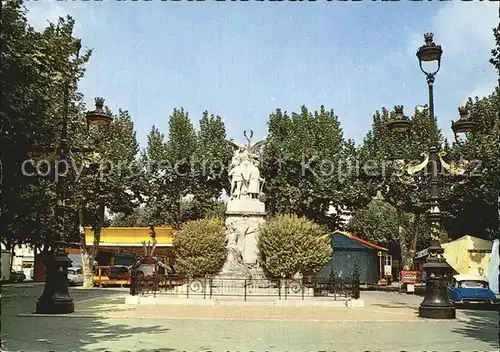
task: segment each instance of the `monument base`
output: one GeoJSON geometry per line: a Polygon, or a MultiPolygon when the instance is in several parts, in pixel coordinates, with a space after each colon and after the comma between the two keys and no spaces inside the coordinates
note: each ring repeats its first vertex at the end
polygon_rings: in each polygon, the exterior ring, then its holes
{"type": "Polygon", "coordinates": [[[259,227],[264,223],[265,211],[265,204],[256,199],[230,199],[227,204],[226,218],[225,222],[229,232],[230,238],[234,240],[228,247],[228,258],[221,272],[218,276],[225,278],[261,279],[266,278],[259,265],[259,260],[257,243],[259,227]]]}
{"type": "Polygon", "coordinates": [[[257,199],[228,199],[226,206],[226,214],[246,214],[265,215],[265,204],[257,199]]]}

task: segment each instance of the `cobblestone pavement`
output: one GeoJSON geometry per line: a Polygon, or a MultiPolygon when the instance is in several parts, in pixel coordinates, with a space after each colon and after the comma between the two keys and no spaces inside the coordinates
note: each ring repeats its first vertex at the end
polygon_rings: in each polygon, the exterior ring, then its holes
{"type": "Polygon", "coordinates": [[[288,307],[158,306],[125,307],[123,303],[126,292],[119,290],[100,289],[90,290],[71,289],[76,305],[76,312],[66,317],[44,317],[18,316],[23,313],[32,313],[43,286],[2,288],[1,340],[5,350],[10,351],[240,351],[422,351],[498,351],[498,312],[484,312],[460,311],[456,321],[432,321],[419,319],[414,312],[422,298],[416,296],[374,292],[363,292],[361,297],[365,300],[366,308],[292,308],[288,307]]]}

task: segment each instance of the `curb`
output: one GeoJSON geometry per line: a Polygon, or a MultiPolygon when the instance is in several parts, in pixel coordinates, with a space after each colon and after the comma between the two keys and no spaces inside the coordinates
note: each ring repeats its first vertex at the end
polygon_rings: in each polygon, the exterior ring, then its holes
{"type": "MultiPolygon", "coordinates": [[[[22,313],[17,315],[18,317],[41,318],[84,318],[107,319],[125,319],[148,320],[172,320],[205,321],[233,321],[250,322],[254,321],[259,322],[282,322],[283,318],[222,318],[200,317],[179,317],[157,316],[140,316],[132,317],[128,315],[118,316],[100,315],[70,314],[48,314],[22,313]]],[[[287,322],[292,322],[331,323],[412,323],[429,323],[429,320],[425,319],[408,320],[408,319],[395,320],[391,319],[385,320],[362,320],[322,319],[286,319],[287,322]]],[[[460,319],[448,320],[431,321],[434,323],[456,323],[457,321],[464,322],[460,319]]]]}
{"type": "Polygon", "coordinates": [[[75,314],[47,314],[27,313],[21,313],[16,315],[16,316],[21,317],[33,317],[37,318],[41,317],[60,318],[104,318],[107,316],[99,315],[95,315],[75,314]]]}
{"type": "Polygon", "coordinates": [[[13,283],[9,284],[2,284],[1,286],[5,288],[16,288],[33,287],[40,286],[44,284],[45,283],[38,283],[40,284],[32,283],[13,283]]]}

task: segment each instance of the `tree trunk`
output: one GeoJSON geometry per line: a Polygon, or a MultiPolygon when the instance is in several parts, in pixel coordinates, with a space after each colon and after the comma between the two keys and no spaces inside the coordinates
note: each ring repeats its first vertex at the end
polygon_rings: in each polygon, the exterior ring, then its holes
{"type": "Polygon", "coordinates": [[[404,270],[411,270],[413,265],[413,260],[414,256],[412,252],[408,247],[404,239],[404,238],[400,240],[400,246],[402,263],[404,270]]]}
{"type": "Polygon", "coordinates": [[[421,213],[417,213],[414,215],[414,219],[412,235],[411,249],[410,250],[413,258],[417,251],[417,244],[419,228],[418,226],[420,222],[420,219],[422,215],[421,213]]]}
{"type": "Polygon", "coordinates": [[[38,254],[38,247],[36,242],[33,249],[34,253],[34,257],[33,255],[34,260],[32,268],[31,279],[33,280],[35,279],[37,270],[36,269],[36,261],[38,254]]]}
{"type": "Polygon", "coordinates": [[[84,275],[84,279],[83,288],[88,289],[93,287],[94,286],[93,281],[93,261],[90,254],[87,252],[82,252],[82,270],[84,275]]]}
{"type": "Polygon", "coordinates": [[[88,252],[88,249],[86,245],[86,241],[83,223],[83,214],[81,209],[79,209],[78,214],[79,218],[80,230],[80,248],[82,259],[82,269],[84,277],[84,281],[83,286],[84,289],[88,289],[93,287],[93,261],[91,261],[91,257],[88,252]]]}
{"type": "Polygon", "coordinates": [[[403,268],[403,270],[411,270],[413,265],[413,254],[410,248],[408,248],[407,240],[406,236],[407,232],[404,227],[403,220],[403,214],[398,209],[397,213],[398,229],[398,236],[401,255],[401,259],[403,268]]]}
{"type": "Polygon", "coordinates": [[[11,251],[9,267],[12,270],[14,270],[13,265],[13,263],[15,255],[15,246],[12,241],[9,245],[10,245],[10,253],[11,251]]]}
{"type": "Polygon", "coordinates": [[[101,232],[104,225],[105,215],[105,205],[102,201],[98,208],[98,221],[95,229],[94,230],[94,239],[91,254],[92,265],[94,262],[99,250],[99,246],[100,242],[101,232]]]}

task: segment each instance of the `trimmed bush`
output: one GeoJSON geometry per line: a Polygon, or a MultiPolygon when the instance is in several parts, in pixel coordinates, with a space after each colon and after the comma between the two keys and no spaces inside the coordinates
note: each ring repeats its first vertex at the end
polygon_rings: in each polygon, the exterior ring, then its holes
{"type": "Polygon", "coordinates": [[[283,273],[288,277],[298,273],[304,275],[309,275],[314,273],[322,268],[330,261],[332,254],[332,246],[327,230],[303,217],[298,217],[295,215],[277,215],[269,219],[260,227],[259,234],[258,246],[260,254],[260,263],[265,272],[270,276],[279,276],[283,273]]]}
{"type": "Polygon", "coordinates": [[[216,274],[221,270],[226,258],[227,254],[225,232],[225,227],[223,223],[220,219],[201,219],[203,220],[190,221],[186,222],[175,236],[173,240],[176,258],[174,266],[177,274],[192,277],[201,277],[216,274]]]}

